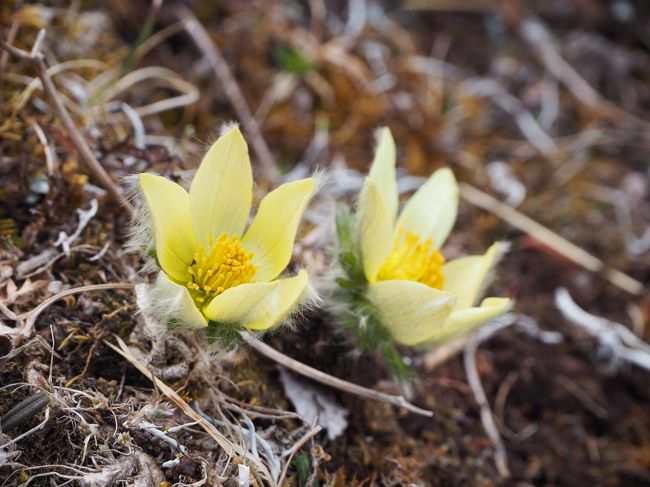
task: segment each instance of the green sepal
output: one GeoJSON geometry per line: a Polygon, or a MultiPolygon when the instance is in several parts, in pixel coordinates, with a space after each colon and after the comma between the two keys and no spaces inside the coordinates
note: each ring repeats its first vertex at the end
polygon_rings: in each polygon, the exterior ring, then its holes
{"type": "Polygon", "coordinates": [[[382,324],[373,305],[368,299],[366,293],[368,286],[358,245],[356,221],[349,208],[344,208],[336,216],[336,230],[339,244],[338,253],[338,261],[345,275],[335,279],[339,287],[335,292],[335,298],[339,301],[345,303],[347,309],[340,317],[343,326],[357,336],[359,348],[363,350],[374,350],[382,355],[391,373],[401,380],[410,378],[414,375],[409,365],[404,362],[389,332],[382,324]]]}
{"type": "Polygon", "coordinates": [[[209,321],[208,325],[205,329],[206,340],[209,345],[216,343],[226,349],[232,348],[239,345],[243,345],[244,341],[240,333],[244,329],[232,324],[226,324],[213,321],[209,321]]]}

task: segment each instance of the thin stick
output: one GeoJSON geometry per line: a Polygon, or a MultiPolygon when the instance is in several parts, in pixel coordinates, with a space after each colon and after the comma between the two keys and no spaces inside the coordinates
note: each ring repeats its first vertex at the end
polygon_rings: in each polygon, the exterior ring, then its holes
{"type": "Polygon", "coordinates": [[[188,8],[180,8],[179,16],[185,24],[185,29],[197,46],[206,57],[216,76],[220,81],[224,91],[228,97],[237,116],[241,122],[245,131],[251,139],[251,144],[257,156],[265,177],[271,182],[277,181],[279,176],[273,156],[263,137],[258,124],[248,104],[227,63],[223,57],[218,47],[213,41],[202,25],[188,8]]]}
{"type": "MultiPolygon", "coordinates": [[[[16,35],[18,31],[19,23],[17,16],[13,16],[12,22],[7,35],[6,43],[11,44],[14,42],[16,35]]],[[[6,73],[6,66],[10,52],[6,51],[0,54],[0,73],[6,73]]],[[[2,88],[2,83],[5,78],[0,78],[0,88],[2,88]]]]}
{"type": "Polygon", "coordinates": [[[67,296],[91,291],[95,291],[119,289],[133,289],[133,283],[105,283],[107,284],[102,284],[82,286],[65,290],[47,299],[35,308],[19,317],[21,320],[26,318],[19,335],[25,338],[29,337],[32,333],[37,318],[45,309],[53,303],[67,296]]]}
{"type": "Polygon", "coordinates": [[[121,338],[115,335],[119,347],[105,340],[104,343],[127,360],[146,377],[153,382],[156,387],[183,412],[199,425],[229,456],[238,457],[237,460],[245,458],[259,470],[265,474],[269,480],[273,478],[266,468],[259,460],[244,450],[238,445],[232,443],[209,422],[202,416],[191,408],[174,390],[161,380],[156,377],[147,367],[134,356],[121,338]]]}
{"type": "Polygon", "coordinates": [[[628,112],[606,99],[585,80],[553,47],[555,43],[548,28],[538,18],[529,18],[522,22],[519,29],[519,33],[549,72],[555,77],[582,103],[610,121],[619,123],[624,122],[640,125],[646,129],[650,128],[650,122],[628,112]]]}
{"type": "Polygon", "coordinates": [[[249,346],[262,355],[301,375],[336,389],[368,399],[380,401],[403,408],[414,413],[429,417],[433,417],[433,412],[428,410],[422,409],[410,403],[402,396],[396,396],[369,389],[332,376],[302,363],[285,355],[266,344],[247,332],[241,332],[241,336],[249,346]]]}
{"type": "Polygon", "coordinates": [[[48,72],[43,55],[40,51],[40,47],[44,34],[42,29],[31,54],[16,48],[0,39],[0,47],[14,55],[33,64],[40,79],[44,90],[51,103],[52,107],[68,132],[71,140],[82,160],[99,183],[107,190],[114,200],[122,205],[130,215],[134,215],[134,208],[122,193],[110,176],[93,155],[92,151],[79,131],[64,105],[48,72]]]}
{"type": "Polygon", "coordinates": [[[644,290],[644,285],[630,276],[616,269],[609,267],[601,260],[515,209],[503,203],[486,193],[466,183],[460,183],[460,195],[467,201],[479,207],[496,215],[514,227],[523,231],[575,263],[595,273],[602,273],[607,280],[624,291],[637,296],[642,294],[644,290]]]}
{"type": "Polygon", "coordinates": [[[457,355],[464,350],[472,335],[462,335],[450,341],[437,346],[429,351],[427,351],[423,358],[425,367],[428,372],[438,367],[457,355]]]}
{"type": "Polygon", "coordinates": [[[476,365],[476,353],[479,345],[498,331],[511,324],[511,322],[503,323],[496,323],[485,328],[475,335],[472,338],[465,349],[464,356],[464,364],[468,381],[480,410],[481,420],[485,431],[495,447],[495,464],[500,475],[505,478],[509,477],[510,473],[507,462],[507,457],[506,452],[484,391],[476,365]]]}
{"type": "Polygon", "coordinates": [[[49,176],[53,175],[55,171],[54,166],[54,162],[55,154],[48,142],[45,133],[37,122],[32,122],[30,125],[34,131],[42,146],[43,147],[47,170],[49,176]]]}
{"type": "Polygon", "coordinates": [[[317,425],[309,431],[295,444],[291,447],[288,459],[286,461],[279,479],[278,481],[278,485],[282,486],[290,465],[295,454],[298,451],[312,438],[322,430],[322,426],[317,425]]]}

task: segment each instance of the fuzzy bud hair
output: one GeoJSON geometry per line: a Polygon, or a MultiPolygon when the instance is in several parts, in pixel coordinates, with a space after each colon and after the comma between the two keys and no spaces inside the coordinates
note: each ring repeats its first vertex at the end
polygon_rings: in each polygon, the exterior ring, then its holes
{"type": "Polygon", "coordinates": [[[239,127],[238,123],[234,121],[229,121],[222,124],[219,130],[219,137],[221,137],[225,135],[234,128],[239,127]]]}
{"type": "Polygon", "coordinates": [[[185,287],[173,283],[167,279],[161,270],[154,285],[149,285],[140,298],[138,304],[144,313],[156,319],[163,328],[169,329],[177,326],[188,328],[204,328],[208,323],[195,306],[185,287]]]}
{"type": "Polygon", "coordinates": [[[126,189],[126,195],[128,199],[133,205],[135,209],[134,213],[131,219],[128,237],[125,247],[126,251],[130,253],[138,253],[147,260],[152,260],[149,258],[151,251],[155,250],[153,223],[151,216],[140,187],[139,180],[139,175],[132,175],[124,178],[126,189]]]}

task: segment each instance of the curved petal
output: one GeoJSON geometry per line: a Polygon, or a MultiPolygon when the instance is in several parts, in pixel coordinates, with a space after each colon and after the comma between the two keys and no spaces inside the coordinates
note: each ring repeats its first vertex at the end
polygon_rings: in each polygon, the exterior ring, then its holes
{"type": "Polygon", "coordinates": [[[278,285],[275,290],[268,294],[265,298],[246,318],[242,324],[246,327],[253,330],[266,330],[284,321],[289,315],[300,304],[308,290],[308,275],[305,270],[301,270],[296,276],[277,280],[278,285]]]}
{"type": "Polygon", "coordinates": [[[358,217],[358,231],[359,245],[365,274],[368,282],[372,283],[376,281],[379,270],[391,251],[393,238],[393,221],[381,192],[377,185],[367,178],[360,196],[357,213],[358,217]]]}
{"type": "Polygon", "coordinates": [[[159,272],[155,285],[154,284],[148,297],[147,310],[153,315],[164,321],[170,326],[183,326],[193,328],[207,327],[207,322],[205,318],[196,306],[187,288],[173,282],[166,276],[164,272],[159,272]]]}
{"type": "Polygon", "coordinates": [[[389,128],[385,127],[378,130],[377,135],[378,143],[375,154],[369,173],[368,178],[376,184],[385,201],[389,213],[393,221],[397,217],[398,201],[398,195],[395,165],[396,167],[396,150],[394,140],[389,128]]]}
{"type": "Polygon", "coordinates": [[[248,219],[252,201],[252,171],[246,143],[238,127],[233,127],[213,144],[204,157],[195,175],[190,188],[190,214],[196,242],[209,247],[209,236],[215,238],[225,232],[231,235],[241,235],[248,219]]]}
{"type": "Polygon", "coordinates": [[[500,298],[490,297],[483,300],[479,307],[468,308],[452,312],[440,333],[436,336],[431,337],[430,342],[437,341],[445,341],[473,330],[488,321],[508,311],[512,305],[512,301],[508,298],[500,298]]]}
{"type": "Polygon", "coordinates": [[[378,317],[396,341],[405,345],[415,345],[428,341],[439,333],[452,310],[455,300],[454,296],[418,282],[412,281],[386,280],[369,285],[367,296],[378,311],[378,317]]]}
{"type": "Polygon", "coordinates": [[[284,184],[267,194],[261,202],[256,216],[242,240],[243,248],[254,253],[252,261],[257,268],[254,281],[259,282],[266,281],[276,278],[288,264],[291,258],[297,229],[304,210],[314,190],[314,185],[312,177],[301,180],[284,184]]]}
{"type": "Polygon", "coordinates": [[[455,310],[465,309],[475,305],[483,291],[488,284],[493,270],[509,246],[506,242],[497,242],[492,245],[484,255],[459,258],[444,264],[443,271],[445,278],[444,291],[456,295],[458,299],[455,306],[455,310]]]}
{"type": "Polygon", "coordinates": [[[251,312],[253,312],[265,299],[270,294],[279,286],[278,281],[273,282],[251,283],[241,284],[237,286],[227,289],[221,294],[215,297],[203,310],[204,315],[210,320],[222,323],[230,323],[241,324],[251,312]]]}
{"type": "Polygon", "coordinates": [[[163,270],[176,280],[183,283],[189,279],[187,268],[192,262],[195,250],[195,245],[190,216],[190,203],[188,193],[179,185],[162,177],[144,173],[139,175],[139,184],[141,189],[154,226],[156,254],[159,263],[163,270]]]}
{"type": "Polygon", "coordinates": [[[434,248],[440,248],[449,234],[455,222],[458,208],[459,194],[458,186],[452,171],[446,167],[436,171],[417,191],[405,205],[397,221],[397,228],[403,228],[407,231],[414,232],[420,235],[423,239],[432,238],[432,244],[434,248]]]}

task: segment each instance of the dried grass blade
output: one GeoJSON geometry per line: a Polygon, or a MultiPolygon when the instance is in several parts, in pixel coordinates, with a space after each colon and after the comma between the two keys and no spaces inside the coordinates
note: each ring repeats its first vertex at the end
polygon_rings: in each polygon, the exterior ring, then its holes
{"type": "Polygon", "coordinates": [[[616,269],[609,267],[600,259],[592,255],[585,250],[515,209],[501,202],[490,195],[466,183],[460,183],[460,196],[472,204],[494,214],[514,227],[521,230],[575,263],[595,273],[602,273],[607,280],[624,291],[637,296],[643,293],[644,285],[630,276],[616,269]]]}
{"type": "Polygon", "coordinates": [[[211,438],[230,456],[236,457],[240,461],[244,458],[253,465],[269,479],[273,478],[264,465],[257,459],[252,456],[238,445],[232,443],[209,422],[198,413],[191,408],[174,390],[157,377],[141,362],[132,354],[123,340],[119,336],[114,336],[119,345],[119,347],[105,340],[104,343],[128,361],[144,375],[151,380],[162,393],[182,411],[206,431],[211,438]]]}

